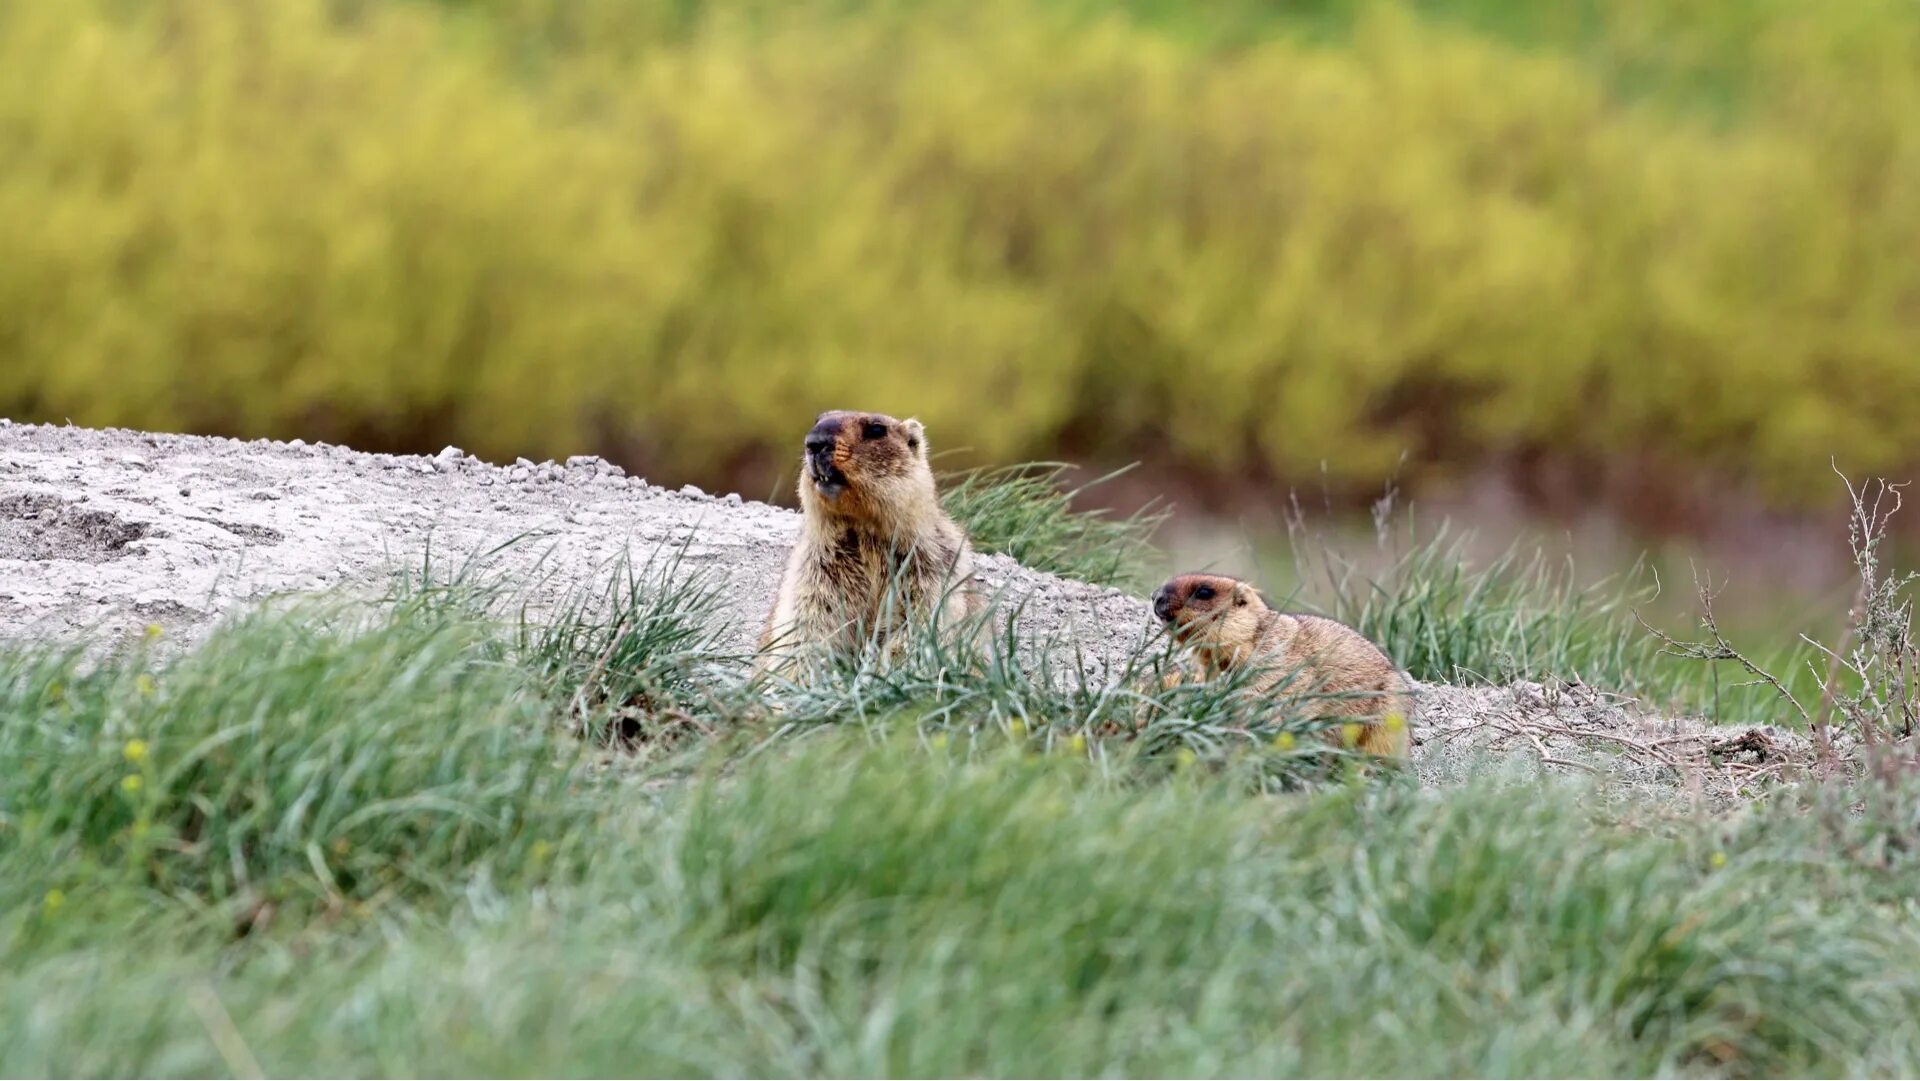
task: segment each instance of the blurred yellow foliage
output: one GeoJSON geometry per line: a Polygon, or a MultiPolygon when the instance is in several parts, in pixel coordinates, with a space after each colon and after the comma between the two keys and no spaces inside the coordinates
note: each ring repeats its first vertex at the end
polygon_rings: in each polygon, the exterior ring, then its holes
{"type": "MultiPolygon", "coordinates": [[[[425,445],[447,439],[492,456],[615,450],[693,477],[794,439],[816,409],[848,405],[922,416],[941,442],[996,459],[1076,449],[1197,465],[1376,482],[1403,454],[1459,464],[1517,450],[1698,464],[1752,475],[1788,500],[1828,491],[1827,456],[1867,470],[1920,459],[1920,44],[1920,18],[1905,4],[1775,5],[1750,54],[1741,103],[1723,115],[1625,99],[1570,53],[1501,42],[1382,3],[1337,41],[1274,34],[1240,49],[1205,46],[1120,16],[1069,16],[1037,0],[830,15],[710,4],[697,22],[665,18],[666,5],[558,0],[439,5],[388,0],[0,1],[0,412],[89,423],[425,445]]],[[[1616,33],[1646,32],[1645,4],[1621,4],[1616,33]]]]}

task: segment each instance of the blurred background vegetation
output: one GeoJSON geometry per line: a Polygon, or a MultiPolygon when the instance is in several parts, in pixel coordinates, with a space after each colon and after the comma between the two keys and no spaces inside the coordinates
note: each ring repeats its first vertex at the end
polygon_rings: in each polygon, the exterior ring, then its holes
{"type": "Polygon", "coordinates": [[[1349,507],[1391,482],[1442,505],[1489,486],[1548,512],[1603,505],[1663,528],[1689,528],[1729,505],[1746,514],[1824,510],[1839,491],[1829,468],[1898,472],[1920,450],[1920,8],[1903,0],[1810,4],[1780,0],[1401,0],[916,0],[0,0],[0,415],[432,451],[449,441],[495,459],[600,452],[658,479],[769,493],[814,411],[843,405],[921,416],[961,465],[1047,457],[1110,465],[1141,459],[1143,493],[1181,482],[1182,503],[1233,508],[1303,483],[1349,507]]]}

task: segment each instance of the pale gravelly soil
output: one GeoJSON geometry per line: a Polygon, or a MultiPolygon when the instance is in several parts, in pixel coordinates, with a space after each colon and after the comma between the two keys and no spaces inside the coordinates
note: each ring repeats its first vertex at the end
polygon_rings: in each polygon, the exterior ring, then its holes
{"type": "MultiPolygon", "coordinates": [[[[289,593],[341,589],[381,593],[399,572],[419,572],[429,554],[445,571],[482,552],[486,569],[549,600],[609,570],[623,557],[678,556],[686,573],[708,572],[726,584],[723,623],[742,650],[753,646],[798,524],[797,513],[762,503],[653,486],[595,458],[497,467],[453,451],[432,458],[366,454],[338,447],[11,424],[0,429],[0,635],[111,636],[158,623],[172,640],[188,640],[236,603],[289,593]]],[[[1082,642],[1097,666],[1109,642],[1121,649],[1147,628],[1147,604],[1120,593],[1031,571],[1006,558],[988,555],[977,561],[987,589],[1024,608],[1021,620],[1032,638],[1082,642]]]]}
{"type": "MultiPolygon", "coordinates": [[[[158,623],[170,642],[190,641],[237,604],[290,593],[340,589],[377,596],[402,572],[419,572],[429,553],[444,567],[488,551],[487,568],[550,600],[615,566],[618,560],[678,551],[687,572],[707,571],[725,583],[724,627],[742,650],[752,647],[799,519],[792,511],[757,502],[653,486],[595,458],[496,467],[451,450],[432,458],[367,454],[329,446],[0,423],[0,638],[110,640],[158,623]]],[[[1600,696],[1520,688],[1424,687],[1416,727],[1418,766],[1429,781],[1446,781],[1489,755],[1539,768],[1542,757],[1566,760],[1548,769],[1602,774],[1638,786],[1699,788],[1702,771],[1665,763],[1704,738],[1734,733],[1679,720],[1651,719],[1600,696]]],[[[1147,606],[1137,597],[1028,570],[1003,556],[981,556],[978,565],[985,585],[1021,613],[1026,642],[1050,642],[1059,659],[1100,673],[1105,659],[1126,654],[1148,627],[1147,606]]],[[[1707,770],[1708,789],[1738,784],[1707,770]]]]}

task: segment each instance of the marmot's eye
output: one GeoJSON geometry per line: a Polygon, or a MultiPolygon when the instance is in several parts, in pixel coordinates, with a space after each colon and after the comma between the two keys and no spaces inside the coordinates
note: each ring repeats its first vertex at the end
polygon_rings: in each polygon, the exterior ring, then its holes
{"type": "Polygon", "coordinates": [[[885,438],[889,431],[885,424],[874,422],[867,422],[862,429],[863,440],[875,440],[885,438]]]}
{"type": "Polygon", "coordinates": [[[1203,585],[1196,588],[1193,592],[1192,597],[1197,600],[1209,600],[1214,598],[1215,592],[1212,587],[1203,585]]]}

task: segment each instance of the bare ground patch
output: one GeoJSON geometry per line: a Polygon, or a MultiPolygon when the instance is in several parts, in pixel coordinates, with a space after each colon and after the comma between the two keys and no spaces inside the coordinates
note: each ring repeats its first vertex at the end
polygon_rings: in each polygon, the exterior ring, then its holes
{"type": "Polygon", "coordinates": [[[113,513],[88,508],[46,493],[25,492],[0,496],[0,559],[35,561],[62,560],[94,564],[127,556],[129,544],[149,535],[150,526],[126,520],[113,513]]]}

